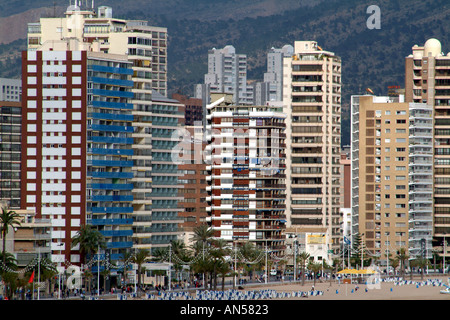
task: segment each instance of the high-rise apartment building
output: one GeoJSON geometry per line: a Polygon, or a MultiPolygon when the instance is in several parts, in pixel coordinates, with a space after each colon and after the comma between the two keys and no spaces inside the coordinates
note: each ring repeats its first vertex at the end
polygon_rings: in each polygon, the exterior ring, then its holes
{"type": "Polygon", "coordinates": [[[0,199],[5,207],[12,209],[20,209],[20,195],[21,160],[22,116],[21,102],[0,101],[0,199]]]}
{"type": "Polygon", "coordinates": [[[428,258],[431,251],[431,237],[432,153],[432,108],[422,103],[408,103],[390,97],[367,96],[352,96],[352,210],[353,234],[359,232],[368,251],[374,256],[386,262],[386,254],[395,252],[400,248],[408,249],[412,258],[418,256],[422,245],[429,250],[423,254],[428,258]]]}
{"type": "Polygon", "coordinates": [[[193,127],[204,123],[206,116],[203,111],[203,102],[201,99],[189,97],[176,93],[172,95],[173,99],[177,100],[181,103],[185,105],[185,115],[184,113],[185,119],[185,126],[193,127]]]}
{"type": "Polygon", "coordinates": [[[264,82],[269,84],[269,89],[267,95],[267,99],[261,104],[265,104],[266,101],[283,101],[283,69],[284,61],[283,61],[285,57],[291,57],[294,53],[294,49],[292,45],[286,45],[281,48],[271,48],[267,55],[267,70],[264,74],[264,82]]]}
{"type": "Polygon", "coordinates": [[[449,256],[448,251],[444,253],[442,248],[449,248],[442,243],[450,232],[450,142],[449,136],[450,132],[448,126],[450,122],[450,55],[442,53],[442,47],[440,41],[436,39],[428,39],[423,46],[416,45],[412,47],[412,53],[405,58],[405,101],[409,102],[426,103],[433,107],[434,152],[434,157],[433,218],[433,229],[434,245],[440,248],[441,252],[440,255],[449,256]]]}
{"type": "MultiPolygon", "coordinates": [[[[147,122],[146,126],[150,125],[151,133],[151,190],[151,221],[146,221],[147,225],[141,233],[139,247],[145,247],[151,249],[168,246],[172,240],[177,240],[180,233],[178,226],[184,221],[179,214],[183,209],[179,207],[178,202],[183,200],[183,197],[179,195],[179,189],[184,186],[178,182],[178,178],[183,175],[178,171],[178,164],[174,159],[174,151],[180,142],[182,138],[178,135],[179,129],[183,128],[184,122],[184,105],[177,100],[168,98],[153,91],[151,105],[152,115],[151,119],[146,115],[142,121],[147,122]]],[[[147,182],[142,191],[149,192],[148,186],[147,182]]],[[[141,225],[145,222],[143,215],[141,225]]]]}
{"type": "Polygon", "coordinates": [[[182,174],[179,181],[184,185],[179,190],[184,199],[179,202],[179,206],[183,209],[179,215],[185,219],[182,226],[185,233],[192,232],[195,227],[205,223],[207,215],[206,209],[208,206],[206,199],[208,195],[207,191],[208,183],[205,178],[210,175],[206,168],[206,163],[204,157],[204,151],[206,146],[205,137],[205,133],[201,124],[194,126],[185,126],[185,138],[179,146],[183,148],[184,155],[182,159],[182,163],[178,167],[182,174]]]}
{"type": "MultiPolygon", "coordinates": [[[[286,195],[287,199],[288,227],[294,228],[300,232],[320,232],[326,234],[328,250],[333,250],[336,254],[341,240],[339,192],[340,187],[341,95],[341,59],[333,53],[321,49],[315,41],[295,41],[293,56],[284,58],[283,100],[284,112],[287,116],[286,123],[287,146],[286,150],[287,160],[286,195]]],[[[326,258],[331,262],[332,254],[326,258]]]]}
{"type": "Polygon", "coordinates": [[[0,101],[11,101],[20,102],[21,100],[21,93],[22,93],[21,89],[22,83],[21,79],[0,78],[0,101]]]}
{"type": "Polygon", "coordinates": [[[236,49],[230,44],[221,49],[212,48],[208,53],[208,72],[204,77],[204,82],[195,86],[194,98],[202,99],[205,105],[209,103],[211,93],[220,93],[231,94],[233,97],[233,102],[237,104],[253,104],[253,88],[247,84],[247,55],[236,53],[236,49]]]}
{"type": "Polygon", "coordinates": [[[169,189],[175,188],[174,182],[177,171],[176,165],[169,163],[167,156],[170,152],[169,148],[177,141],[168,141],[173,131],[181,124],[179,120],[183,118],[183,113],[180,109],[182,105],[177,101],[165,98],[167,94],[167,29],[163,27],[149,26],[147,21],[117,19],[112,16],[112,9],[106,6],[100,7],[96,13],[93,8],[82,8],[72,5],[67,8],[64,18],[41,18],[38,23],[28,23],[28,50],[51,50],[56,42],[64,41],[71,44],[71,50],[82,50],[112,54],[126,55],[131,64],[133,85],[130,99],[127,103],[127,108],[131,106],[133,132],[131,134],[132,144],[131,169],[133,173],[132,203],[133,209],[133,242],[135,248],[151,249],[155,247],[167,245],[177,234],[177,219],[172,217],[178,210],[177,199],[161,199],[161,190],[152,188],[164,182],[162,177],[165,171],[165,179],[171,179],[169,189]],[[157,209],[153,215],[152,206],[157,209]],[[156,238],[151,237],[158,234],[156,238]]]}
{"type": "Polygon", "coordinates": [[[433,197],[434,193],[433,186],[433,147],[434,143],[433,132],[433,108],[431,105],[422,103],[410,103],[409,106],[409,229],[409,253],[410,257],[424,257],[428,259],[432,259],[433,221],[433,197]]]}
{"type": "Polygon", "coordinates": [[[85,223],[93,224],[107,239],[107,250],[113,260],[119,260],[125,249],[132,247],[131,237],[133,220],[132,191],[132,146],[133,120],[131,112],[133,105],[129,103],[132,96],[131,65],[127,57],[96,52],[66,50],[66,44],[62,43],[61,50],[56,44],[53,51],[23,51],[22,62],[23,66],[22,135],[22,188],[21,208],[36,211],[36,219],[50,219],[52,227],[52,259],[61,269],[66,261],[76,264],[81,262],[79,248],[71,248],[72,239],[85,223]]]}
{"type": "Polygon", "coordinates": [[[218,95],[211,96],[212,103],[208,105],[208,126],[207,139],[211,143],[205,148],[208,152],[207,159],[207,168],[212,174],[206,178],[210,182],[207,190],[211,193],[207,198],[209,205],[208,209],[210,216],[209,220],[215,236],[230,242],[241,241],[251,241],[261,248],[267,246],[275,254],[282,254],[285,248],[284,233],[286,219],[285,212],[285,116],[280,108],[269,106],[259,106],[237,105],[232,102],[231,95],[218,95]]]}

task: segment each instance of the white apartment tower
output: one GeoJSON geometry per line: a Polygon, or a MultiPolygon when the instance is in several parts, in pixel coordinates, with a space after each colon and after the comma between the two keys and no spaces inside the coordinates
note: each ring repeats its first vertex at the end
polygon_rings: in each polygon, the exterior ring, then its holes
{"type": "Polygon", "coordinates": [[[290,45],[286,45],[281,48],[271,48],[267,55],[267,71],[264,75],[264,82],[269,84],[269,91],[267,97],[269,101],[283,101],[283,59],[286,57],[291,57],[294,53],[294,47],[290,45]]]}
{"type": "Polygon", "coordinates": [[[195,85],[195,98],[207,99],[206,103],[209,103],[209,97],[211,93],[220,93],[231,94],[233,97],[233,102],[237,104],[252,104],[253,100],[252,87],[247,85],[247,56],[244,54],[237,54],[235,49],[232,45],[228,45],[221,49],[212,48],[208,53],[208,72],[204,77],[204,83],[195,85]]]}

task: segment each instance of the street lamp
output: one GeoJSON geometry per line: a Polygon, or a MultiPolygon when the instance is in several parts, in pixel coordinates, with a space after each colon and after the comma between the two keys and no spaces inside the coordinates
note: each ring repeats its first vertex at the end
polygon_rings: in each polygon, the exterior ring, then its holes
{"type": "MultiPolygon", "coordinates": [[[[58,289],[59,287],[58,294],[58,299],[62,298],[61,297],[61,272],[59,267],[58,270],[58,289]]],[[[61,251],[62,251],[61,247],[65,244],[63,243],[58,243],[57,246],[60,247],[59,250],[59,256],[61,256],[61,251]]]]}
{"type": "Polygon", "coordinates": [[[443,249],[443,273],[445,276],[445,264],[446,248],[446,233],[444,233],[444,241],[443,246],[444,244],[443,249]]]}
{"type": "Polygon", "coordinates": [[[294,283],[296,280],[296,267],[297,263],[296,259],[297,255],[297,238],[295,238],[294,241],[294,283]]]}

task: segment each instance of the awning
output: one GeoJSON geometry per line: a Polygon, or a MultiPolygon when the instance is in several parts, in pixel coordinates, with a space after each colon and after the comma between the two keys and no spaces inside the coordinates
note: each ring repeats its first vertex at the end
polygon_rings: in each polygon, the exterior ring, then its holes
{"type": "Polygon", "coordinates": [[[375,270],[371,269],[364,269],[360,270],[354,269],[344,269],[336,273],[341,274],[375,274],[376,272],[375,270]]]}

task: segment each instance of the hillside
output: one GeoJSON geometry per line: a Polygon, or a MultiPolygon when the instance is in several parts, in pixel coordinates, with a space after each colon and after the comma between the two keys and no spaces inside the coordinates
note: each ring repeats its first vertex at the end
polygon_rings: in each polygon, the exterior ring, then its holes
{"type": "MultiPolygon", "coordinates": [[[[107,5],[113,7],[114,17],[149,20],[151,24],[168,27],[169,36],[169,89],[191,95],[194,84],[203,81],[203,75],[206,71],[207,51],[214,47],[219,48],[229,44],[235,45],[237,52],[248,54],[249,79],[262,79],[265,68],[266,51],[272,47],[278,47],[296,40],[317,40],[320,46],[341,56],[343,65],[343,144],[348,143],[348,106],[350,95],[364,92],[366,87],[372,88],[376,94],[386,94],[388,85],[404,85],[404,58],[411,53],[411,47],[415,44],[422,45],[428,38],[435,37],[441,41],[444,52],[448,52],[450,37],[448,20],[450,16],[450,3],[446,0],[382,0],[370,2],[381,8],[381,30],[369,30],[366,25],[368,3],[355,0],[302,1],[296,0],[170,0],[162,1],[150,0],[120,1],[116,0],[104,1],[96,0],[94,6],[107,5]]],[[[40,11],[45,15],[63,12],[65,6],[54,6],[54,0],[37,0],[18,7],[19,0],[10,2],[7,9],[1,10],[0,25],[2,20],[14,14],[16,21],[23,21],[25,29],[27,20],[21,20],[21,14],[40,11]]],[[[11,57],[6,64],[0,65],[0,76],[20,74],[20,68],[11,57]]],[[[25,40],[16,40],[14,50],[25,47],[25,40]]],[[[3,54],[13,54],[0,44],[0,63],[3,54]]]]}

